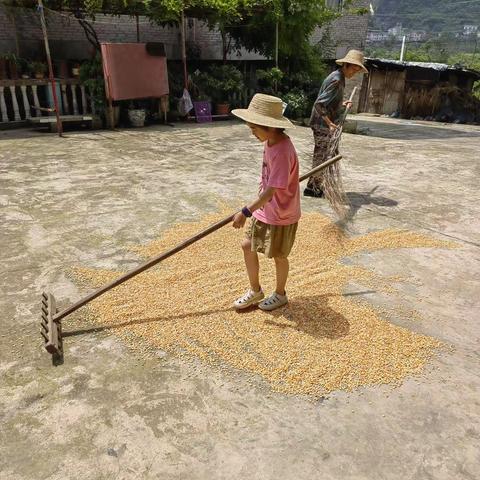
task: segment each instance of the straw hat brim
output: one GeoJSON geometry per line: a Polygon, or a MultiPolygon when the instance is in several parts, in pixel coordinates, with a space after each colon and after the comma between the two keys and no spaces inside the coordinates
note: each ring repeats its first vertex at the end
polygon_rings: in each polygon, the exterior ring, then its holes
{"type": "Polygon", "coordinates": [[[231,111],[232,114],[245,121],[250,123],[267,127],[278,128],[295,128],[294,124],[289,120],[285,117],[278,118],[274,118],[269,116],[256,113],[251,110],[245,109],[235,109],[231,111]]]}
{"type": "Polygon", "coordinates": [[[352,59],[343,58],[341,59],[336,60],[336,61],[337,64],[342,65],[345,63],[353,64],[361,67],[364,72],[367,73],[368,73],[368,69],[360,62],[356,60],[352,59]]]}

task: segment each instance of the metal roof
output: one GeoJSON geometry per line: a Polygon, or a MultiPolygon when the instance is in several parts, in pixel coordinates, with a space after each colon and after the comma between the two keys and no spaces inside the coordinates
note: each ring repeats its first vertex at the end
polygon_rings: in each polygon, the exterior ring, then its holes
{"type": "Polygon", "coordinates": [[[480,79],[480,71],[473,70],[464,68],[460,65],[451,65],[440,63],[418,62],[403,61],[379,58],[366,58],[366,63],[377,66],[393,66],[399,68],[419,68],[432,69],[438,71],[453,71],[462,72],[476,77],[480,79]]]}

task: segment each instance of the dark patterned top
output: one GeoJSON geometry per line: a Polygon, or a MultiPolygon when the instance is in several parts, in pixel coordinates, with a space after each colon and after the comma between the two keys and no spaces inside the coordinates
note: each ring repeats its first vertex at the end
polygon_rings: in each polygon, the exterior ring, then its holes
{"type": "Polygon", "coordinates": [[[332,122],[337,123],[341,120],[342,115],[344,111],[343,104],[343,100],[345,84],[345,77],[341,69],[338,69],[331,73],[324,81],[319,91],[318,96],[312,109],[312,113],[310,119],[310,126],[329,128],[321,116],[328,116],[332,122]]]}

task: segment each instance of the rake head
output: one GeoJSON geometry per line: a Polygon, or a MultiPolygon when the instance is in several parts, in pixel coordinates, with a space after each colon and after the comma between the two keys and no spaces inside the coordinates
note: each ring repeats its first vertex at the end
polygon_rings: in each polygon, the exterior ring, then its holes
{"type": "Polygon", "coordinates": [[[41,320],[41,334],[44,339],[45,344],[45,348],[51,355],[62,356],[63,354],[63,346],[61,326],[60,322],[56,322],[53,318],[57,312],[55,299],[52,294],[42,293],[41,320]]]}

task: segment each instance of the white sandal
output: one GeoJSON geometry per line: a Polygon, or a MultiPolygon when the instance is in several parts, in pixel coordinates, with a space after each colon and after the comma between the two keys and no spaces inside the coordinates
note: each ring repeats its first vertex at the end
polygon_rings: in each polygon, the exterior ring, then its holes
{"type": "Polygon", "coordinates": [[[270,311],[276,309],[285,305],[289,302],[286,293],[285,295],[281,295],[274,291],[270,296],[257,305],[261,309],[265,311],[270,311]]]}
{"type": "Polygon", "coordinates": [[[264,298],[264,294],[262,290],[255,292],[250,288],[243,296],[237,299],[234,303],[234,309],[240,310],[249,307],[249,306],[258,304],[264,298]]]}

